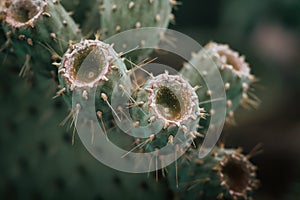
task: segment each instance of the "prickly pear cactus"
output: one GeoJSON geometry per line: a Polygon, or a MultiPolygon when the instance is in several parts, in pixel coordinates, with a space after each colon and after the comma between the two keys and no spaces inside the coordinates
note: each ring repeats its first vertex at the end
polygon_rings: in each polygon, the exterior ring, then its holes
{"type": "MultiPolygon", "coordinates": [[[[202,109],[199,108],[198,102],[198,98],[194,90],[186,80],[179,76],[166,73],[155,77],[151,78],[145,83],[143,87],[137,90],[136,99],[140,106],[133,107],[132,115],[135,122],[141,126],[148,126],[149,124],[158,123],[156,126],[161,128],[160,132],[152,136],[151,141],[145,145],[145,151],[153,151],[156,149],[160,149],[167,145],[174,145],[173,151],[176,145],[181,149],[185,148],[186,144],[182,141],[189,143],[197,136],[196,127],[201,117],[201,113],[202,109]],[[178,144],[183,142],[183,146],[178,144]],[[181,131],[183,134],[179,136],[181,131]]],[[[155,130],[149,130],[152,134],[155,130]]],[[[146,142],[142,140],[139,142],[146,142]]]]}
{"type": "Polygon", "coordinates": [[[29,88],[24,85],[23,81],[18,78],[17,74],[7,67],[1,67],[0,71],[0,75],[2,82],[0,86],[1,115],[0,125],[1,129],[0,140],[0,153],[2,160],[0,167],[0,199],[105,199],[152,199],[153,197],[157,199],[167,199],[170,193],[164,180],[157,182],[151,173],[149,178],[147,174],[130,174],[119,172],[103,165],[97,161],[86,151],[84,147],[77,138],[73,147],[71,143],[72,132],[66,132],[66,127],[59,127],[58,125],[65,117],[67,110],[61,99],[52,100],[49,95],[47,90],[52,84],[51,80],[42,78],[43,84],[43,89],[38,88],[34,85],[29,88]],[[31,130],[26,134],[23,130],[31,130]]]}
{"type": "Polygon", "coordinates": [[[82,37],[78,28],[73,20],[59,3],[59,1],[45,0],[6,0],[4,11],[3,9],[4,15],[2,24],[9,41],[20,59],[24,60],[24,72],[28,71],[30,67],[35,71],[48,77],[53,77],[53,73],[49,73],[52,71],[56,72],[56,67],[52,65],[52,63],[58,61],[68,47],[69,43],[72,41],[80,40],[82,37]]]}
{"type": "Polygon", "coordinates": [[[59,76],[60,88],[56,95],[62,95],[71,108],[72,103],[77,105],[78,112],[86,108],[82,108],[83,102],[89,99],[89,93],[95,92],[96,101],[95,112],[101,113],[101,118],[106,119],[105,121],[111,121],[113,111],[110,103],[113,89],[117,84],[118,80],[125,76],[126,76],[126,67],[122,60],[110,45],[104,43],[98,40],[84,40],[79,43],[70,46],[69,50],[65,53],[58,71],[59,76]],[[73,94],[79,96],[78,102],[72,102],[72,98],[73,94]]]}
{"type": "Polygon", "coordinates": [[[172,167],[168,176],[172,190],[176,193],[180,199],[204,199],[208,200],[223,199],[251,199],[253,191],[258,187],[258,183],[255,172],[257,168],[248,159],[246,155],[241,154],[240,150],[219,148],[216,147],[209,155],[202,159],[198,159],[198,151],[192,149],[181,158],[178,160],[177,165],[172,167]]]}
{"type": "Polygon", "coordinates": [[[64,7],[71,15],[75,22],[79,24],[82,31],[84,35],[91,35],[98,31],[100,29],[101,23],[100,8],[102,4],[102,0],[84,0],[86,1],[78,0],[60,0],[61,3],[64,7]]]}
{"type": "Polygon", "coordinates": [[[240,104],[248,108],[250,106],[256,106],[258,102],[257,98],[253,95],[250,91],[251,84],[255,81],[255,77],[250,73],[250,69],[248,63],[245,62],[245,56],[240,56],[238,52],[232,50],[228,45],[224,45],[211,42],[206,45],[201,51],[192,55],[192,58],[189,63],[184,65],[180,72],[185,78],[189,80],[192,85],[202,87],[197,91],[197,95],[202,98],[203,106],[207,112],[211,115],[216,114],[213,110],[210,109],[210,101],[217,101],[210,98],[213,92],[208,89],[203,77],[199,77],[199,72],[204,76],[208,77],[214,75],[215,71],[214,70],[214,66],[209,67],[210,71],[203,71],[202,65],[215,65],[220,73],[224,83],[224,88],[227,97],[226,101],[227,111],[227,122],[233,122],[234,118],[234,111],[240,104]]]}
{"type": "MultiPolygon", "coordinates": [[[[5,107],[1,109],[0,126],[3,133],[0,137],[0,153],[2,160],[0,167],[0,199],[69,199],[169,199],[251,199],[258,183],[256,179],[256,167],[248,160],[249,156],[243,154],[238,150],[217,147],[205,158],[199,159],[197,150],[190,148],[198,136],[203,136],[197,132],[198,126],[209,123],[203,119],[208,111],[210,115],[217,114],[210,108],[211,94],[215,91],[209,91],[203,79],[197,75],[199,70],[203,76],[213,75],[211,71],[201,71],[201,66],[209,64],[208,59],[213,59],[223,79],[227,97],[227,116],[230,121],[236,108],[240,105],[253,106],[256,102],[250,99],[249,89],[254,80],[248,65],[240,55],[225,45],[210,43],[201,51],[195,54],[190,63],[185,65],[179,75],[170,75],[168,72],[155,76],[148,72],[148,79],[141,84],[135,84],[132,80],[133,69],[127,63],[121,52],[116,52],[113,46],[98,40],[84,40],[77,23],[83,28],[83,33],[88,36],[100,28],[101,39],[112,37],[117,33],[131,29],[139,29],[145,27],[153,27],[166,28],[172,16],[172,6],[177,5],[176,0],[113,0],[81,1],[61,0],[68,11],[74,14],[75,21],[57,0],[6,0],[0,2],[0,65],[0,77],[3,82],[0,86],[0,105],[5,107]],[[74,127],[73,134],[57,126],[62,120],[64,125],[70,119],[71,126],[75,124],[79,113],[90,112],[96,116],[99,123],[105,131],[109,140],[129,152],[153,153],[160,149],[159,157],[175,153],[175,164],[167,167],[168,178],[158,178],[159,173],[165,176],[165,169],[148,174],[128,174],[119,172],[102,165],[90,156],[76,137],[74,127]],[[21,75],[27,75],[31,68],[38,75],[32,80],[30,88],[17,78],[15,70],[19,59],[22,63],[21,75]],[[71,111],[63,121],[67,111],[60,99],[53,99],[45,95],[47,91],[52,95],[53,81],[45,78],[56,76],[60,86],[55,97],[62,96],[71,111]],[[94,96],[90,94],[95,94],[95,105],[91,105],[93,110],[83,106],[94,96]],[[114,101],[125,97],[126,101],[124,105],[114,101]],[[116,124],[123,121],[124,130],[116,124]],[[131,116],[123,115],[126,108],[131,116]],[[25,135],[24,130],[31,130],[25,135]],[[192,65],[199,67],[195,69],[192,65]]],[[[131,35],[128,42],[139,47],[155,47],[163,37],[164,31],[137,35],[131,35]]],[[[147,58],[152,51],[146,50],[132,54],[134,62],[143,57],[147,58]]]]}
{"type": "Polygon", "coordinates": [[[152,51],[149,47],[154,48],[158,45],[164,34],[164,28],[168,28],[167,27],[170,21],[170,17],[173,18],[173,15],[171,14],[172,6],[177,4],[176,1],[162,0],[125,0],[121,1],[117,0],[104,0],[102,8],[101,26],[103,34],[102,37],[105,39],[123,31],[124,31],[149,27],[153,27],[162,28],[162,29],[151,30],[150,32],[132,32],[130,37],[125,39],[123,45],[125,49],[132,48],[134,51],[127,54],[126,57],[136,63],[148,58],[152,51]]]}
{"type": "Polygon", "coordinates": [[[169,25],[170,16],[172,8],[172,2],[167,0],[125,0],[121,1],[117,0],[104,0],[102,10],[102,26],[105,30],[106,36],[111,36],[122,31],[124,31],[136,28],[149,27],[160,27],[165,28],[169,25]]]}

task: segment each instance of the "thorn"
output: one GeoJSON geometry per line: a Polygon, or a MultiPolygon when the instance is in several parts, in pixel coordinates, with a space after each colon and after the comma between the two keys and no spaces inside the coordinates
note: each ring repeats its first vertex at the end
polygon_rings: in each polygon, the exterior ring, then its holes
{"type": "Polygon", "coordinates": [[[88,100],[88,93],[85,89],[82,94],[82,97],[86,100],[88,100]]]}
{"type": "Polygon", "coordinates": [[[210,97],[211,97],[212,93],[211,89],[210,91],[209,89],[206,93],[207,96],[210,97]]]}
{"type": "Polygon", "coordinates": [[[106,137],[107,141],[108,141],[107,133],[103,120],[103,113],[101,111],[97,111],[97,113],[96,113],[101,122],[101,124],[104,130],[104,133],[106,137]]]}
{"type": "Polygon", "coordinates": [[[50,37],[53,41],[54,40],[57,38],[55,33],[50,33],[50,37]]]}
{"type": "Polygon", "coordinates": [[[150,117],[148,121],[149,123],[153,123],[155,121],[156,117],[155,116],[151,116],[153,117],[150,117]]]}
{"type": "Polygon", "coordinates": [[[46,17],[52,17],[50,16],[52,15],[47,12],[43,12],[42,15],[46,17]]]}
{"type": "Polygon", "coordinates": [[[112,11],[116,11],[117,9],[117,5],[113,4],[111,9],[112,11]]]}
{"type": "MultiPolygon", "coordinates": [[[[55,67],[60,67],[61,63],[53,62],[52,65],[57,66],[55,67]]],[[[60,70],[65,70],[64,68],[60,70]]],[[[64,71],[64,72],[65,72],[66,71],[64,71]]]]}
{"type": "Polygon", "coordinates": [[[28,24],[31,28],[34,28],[34,23],[31,21],[29,21],[28,24]]]}
{"type": "Polygon", "coordinates": [[[226,105],[229,109],[232,105],[232,102],[233,101],[229,100],[226,102],[226,105]]]}
{"type": "Polygon", "coordinates": [[[249,85],[246,83],[242,83],[242,87],[244,92],[245,92],[249,89],[249,85]]]}
{"type": "Polygon", "coordinates": [[[193,89],[195,92],[199,89],[200,89],[200,86],[196,85],[193,89]]]}
{"type": "Polygon", "coordinates": [[[161,18],[159,14],[158,13],[155,17],[155,21],[158,22],[162,21],[161,20],[161,18]]]}
{"type": "Polygon", "coordinates": [[[132,1],[131,1],[128,6],[129,9],[132,9],[134,7],[135,3],[132,1]]]}
{"type": "Polygon", "coordinates": [[[139,22],[138,21],[135,25],[136,29],[141,28],[141,23],[139,22]]]}
{"type": "Polygon", "coordinates": [[[66,88],[65,87],[61,89],[55,94],[57,95],[52,98],[53,99],[54,99],[60,96],[66,92],[66,88]]]}
{"type": "Polygon", "coordinates": [[[111,67],[111,69],[116,70],[120,69],[117,67],[119,66],[114,65],[111,67]]]}
{"type": "Polygon", "coordinates": [[[27,40],[27,44],[31,46],[33,46],[33,42],[31,38],[28,38],[27,40]]]}
{"type": "Polygon", "coordinates": [[[230,83],[225,83],[224,87],[227,92],[230,88],[230,83]]]}
{"type": "Polygon", "coordinates": [[[105,93],[101,93],[101,97],[107,104],[113,112],[118,119],[120,122],[121,120],[117,114],[108,101],[108,98],[106,94],[105,93]]]}
{"type": "Polygon", "coordinates": [[[63,20],[63,25],[65,26],[69,25],[68,24],[66,20],[63,20]]]}
{"type": "Polygon", "coordinates": [[[121,26],[117,25],[115,29],[116,32],[120,32],[121,30],[121,26]]]}

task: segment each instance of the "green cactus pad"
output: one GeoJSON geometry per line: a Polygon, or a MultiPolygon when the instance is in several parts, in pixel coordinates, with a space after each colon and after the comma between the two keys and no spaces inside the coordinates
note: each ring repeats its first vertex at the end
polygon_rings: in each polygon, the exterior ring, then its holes
{"type": "Polygon", "coordinates": [[[101,22],[100,9],[100,8],[102,4],[102,0],[84,0],[86,1],[78,0],[61,0],[61,3],[68,12],[71,12],[72,15],[71,15],[75,22],[79,24],[83,34],[86,35],[92,35],[97,31],[100,29],[101,22]]]}
{"type": "Polygon", "coordinates": [[[56,67],[52,65],[52,63],[58,61],[69,45],[70,41],[80,40],[82,37],[77,26],[72,19],[60,4],[58,1],[46,0],[8,0],[4,12],[5,16],[2,23],[7,36],[17,55],[24,60],[24,63],[35,71],[48,77],[53,77],[53,73],[49,73],[52,71],[56,72],[56,67]]]}
{"type": "Polygon", "coordinates": [[[0,137],[0,155],[2,160],[0,167],[0,199],[42,199],[46,200],[59,199],[106,199],[104,200],[117,199],[135,200],[144,199],[167,199],[170,192],[167,187],[165,181],[156,182],[155,178],[151,173],[148,178],[147,174],[131,174],[119,172],[100,163],[92,157],[81,143],[77,136],[73,147],[71,143],[72,132],[66,132],[65,127],[59,127],[58,125],[64,118],[66,114],[67,108],[63,106],[62,98],[53,100],[49,97],[47,89],[53,84],[50,79],[41,78],[44,89],[40,89],[34,86],[29,88],[24,85],[24,81],[18,78],[18,74],[13,72],[8,66],[0,68],[0,76],[1,80],[0,91],[1,112],[0,121],[1,132],[0,137]]]}
{"type": "MultiPolygon", "coordinates": [[[[115,0],[103,0],[102,17],[102,21],[101,26],[103,34],[103,38],[105,39],[123,31],[148,27],[167,28],[169,22],[172,9],[172,5],[175,4],[175,0],[173,3],[168,0],[121,0],[123,1],[115,0]]],[[[163,30],[161,31],[156,31],[146,36],[140,35],[139,34],[135,35],[133,34],[129,40],[125,41],[124,45],[132,46],[137,47],[156,47],[159,43],[159,42],[164,32],[163,30]]],[[[130,59],[135,62],[138,62],[148,57],[148,56],[153,51],[148,49],[141,50],[132,52],[125,56],[130,57],[130,59]]]]}

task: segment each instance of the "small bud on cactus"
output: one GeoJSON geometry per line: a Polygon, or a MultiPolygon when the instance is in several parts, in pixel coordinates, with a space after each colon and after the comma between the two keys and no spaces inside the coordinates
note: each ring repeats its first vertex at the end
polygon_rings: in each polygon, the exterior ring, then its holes
{"type": "Polygon", "coordinates": [[[64,9],[57,1],[54,3],[50,0],[6,0],[6,6],[3,11],[4,12],[3,27],[17,55],[26,61],[26,63],[36,71],[48,77],[53,77],[49,71],[56,70],[52,63],[53,62],[59,60],[61,55],[65,52],[71,40],[78,40],[82,37],[77,26],[72,19],[64,9]]]}
{"type": "Polygon", "coordinates": [[[223,199],[250,199],[253,194],[253,190],[258,187],[258,181],[256,178],[256,167],[248,159],[248,157],[240,153],[240,150],[228,149],[220,148],[216,147],[212,152],[203,159],[199,159],[197,150],[193,149],[177,161],[179,167],[174,167],[170,168],[169,179],[172,190],[177,193],[178,197],[185,199],[204,199],[208,200],[223,199]]]}

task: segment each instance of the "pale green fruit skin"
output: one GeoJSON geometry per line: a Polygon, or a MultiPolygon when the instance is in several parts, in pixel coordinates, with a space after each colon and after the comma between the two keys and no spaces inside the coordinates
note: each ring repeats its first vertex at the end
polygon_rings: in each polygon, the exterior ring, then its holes
{"type": "MultiPolygon", "coordinates": [[[[250,69],[248,63],[244,62],[244,57],[239,55],[238,53],[230,49],[228,45],[224,45],[211,42],[206,45],[203,49],[196,53],[192,55],[192,59],[188,63],[184,65],[180,72],[186,79],[188,79],[192,86],[198,86],[201,88],[197,90],[197,94],[201,102],[209,102],[202,105],[208,113],[218,115],[210,109],[210,101],[214,101],[211,97],[210,93],[212,93],[215,91],[209,91],[206,83],[203,77],[199,76],[199,72],[200,73],[208,78],[211,76],[220,75],[223,81],[224,86],[224,90],[226,94],[226,116],[229,121],[233,116],[235,111],[241,104],[245,104],[249,99],[248,94],[247,94],[250,87],[254,78],[254,76],[250,74],[250,69]],[[216,73],[215,69],[219,70],[216,73]]],[[[207,128],[208,123],[201,125],[207,128]]]]}
{"type": "Polygon", "coordinates": [[[177,161],[178,166],[178,170],[176,173],[176,167],[173,165],[169,167],[169,172],[168,177],[170,186],[179,199],[204,199],[208,200],[223,199],[247,199],[251,198],[253,194],[253,190],[257,188],[258,184],[255,173],[256,167],[241,153],[234,149],[225,149],[216,147],[209,155],[202,159],[198,159],[198,151],[194,149],[188,152],[177,161]],[[243,169],[237,173],[240,177],[245,174],[245,182],[239,182],[239,186],[243,184],[242,189],[236,190],[230,186],[228,188],[228,182],[227,176],[231,177],[235,180],[239,180],[239,178],[226,173],[225,168],[226,165],[235,170],[243,169]],[[233,167],[230,165],[226,164],[226,159],[231,158],[231,163],[236,164],[242,168],[233,167]],[[236,193],[229,193],[231,189],[236,193]]]}
{"type": "Polygon", "coordinates": [[[25,62],[36,72],[48,77],[53,77],[53,70],[54,72],[58,69],[51,63],[59,61],[60,58],[67,49],[70,41],[76,41],[81,40],[82,36],[78,27],[62,6],[57,2],[53,3],[53,0],[36,0],[38,1],[28,0],[24,1],[20,0],[10,1],[10,6],[4,11],[6,16],[3,20],[2,23],[3,28],[8,36],[11,45],[18,57],[25,62]],[[16,13],[23,9],[25,4],[29,10],[33,10],[32,18],[26,19],[17,19],[11,16],[17,16],[16,13]],[[34,10],[34,6],[38,6],[38,8],[34,10]]]}

